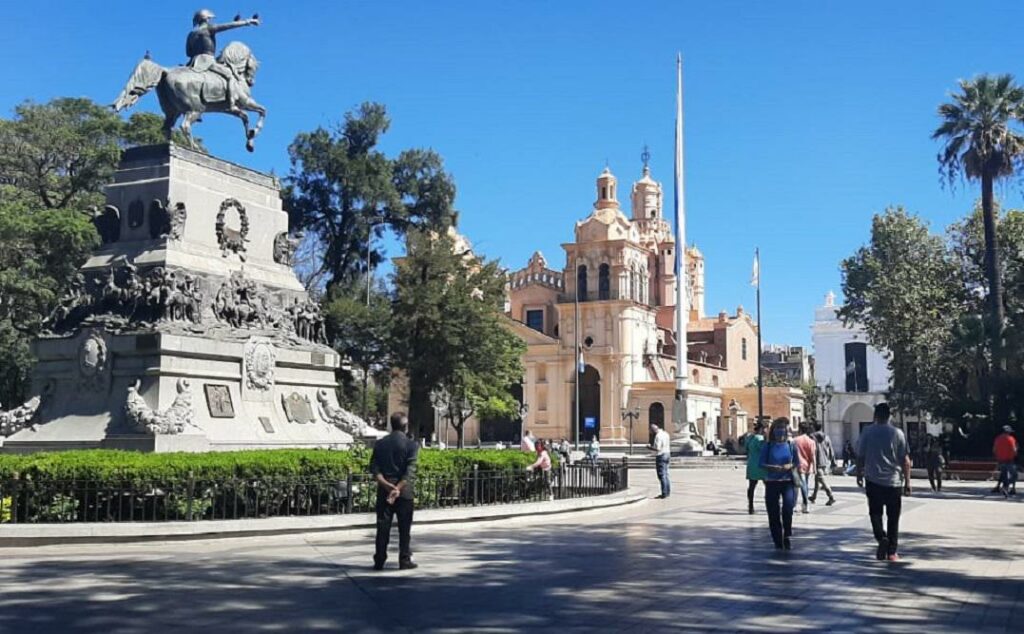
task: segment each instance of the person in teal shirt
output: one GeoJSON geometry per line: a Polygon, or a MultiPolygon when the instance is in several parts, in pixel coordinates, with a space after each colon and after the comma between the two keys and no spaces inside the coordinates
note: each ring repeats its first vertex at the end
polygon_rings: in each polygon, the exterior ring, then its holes
{"type": "Polygon", "coordinates": [[[754,506],[754,496],[757,484],[765,479],[765,472],[760,463],[761,452],[765,439],[763,433],[764,424],[759,421],[754,424],[753,433],[746,438],[745,445],[747,455],[746,476],[748,480],[747,496],[748,500],[748,511],[751,515],[755,513],[754,506]]]}

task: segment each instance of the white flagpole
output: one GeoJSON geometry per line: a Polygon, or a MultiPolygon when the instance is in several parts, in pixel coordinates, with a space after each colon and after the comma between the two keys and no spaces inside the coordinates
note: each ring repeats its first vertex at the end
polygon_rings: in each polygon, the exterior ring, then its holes
{"type": "Polygon", "coordinates": [[[691,441],[687,409],[687,325],[689,313],[687,290],[685,223],[684,154],[684,136],[682,66],[681,53],[677,53],[676,67],[677,73],[677,82],[675,136],[674,208],[675,242],[676,310],[676,365],[675,390],[672,414],[672,419],[675,430],[686,449],[692,449],[689,445],[691,441]]]}

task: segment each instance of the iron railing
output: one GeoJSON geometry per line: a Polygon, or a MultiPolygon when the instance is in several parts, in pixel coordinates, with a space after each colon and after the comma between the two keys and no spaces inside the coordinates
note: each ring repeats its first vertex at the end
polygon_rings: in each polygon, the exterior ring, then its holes
{"type": "MultiPolygon", "coordinates": [[[[341,478],[301,478],[279,477],[214,479],[190,476],[173,482],[131,480],[113,481],[16,479],[0,481],[0,523],[141,522],[224,520],[295,516],[315,516],[374,512],[378,489],[371,475],[360,473],[341,478]]],[[[598,496],[625,490],[628,486],[628,470],[623,462],[602,462],[596,465],[563,465],[547,473],[510,470],[474,470],[461,474],[420,476],[415,483],[416,506],[421,509],[521,503],[598,496]]]]}

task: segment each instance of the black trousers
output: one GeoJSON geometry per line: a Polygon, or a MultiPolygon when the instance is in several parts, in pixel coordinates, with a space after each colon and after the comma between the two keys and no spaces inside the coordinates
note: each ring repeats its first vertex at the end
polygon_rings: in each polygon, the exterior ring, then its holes
{"type": "Polygon", "coordinates": [[[374,557],[375,562],[382,563],[387,560],[387,552],[390,539],[393,519],[397,514],[399,537],[399,562],[405,562],[411,561],[412,554],[411,547],[411,528],[413,517],[413,499],[400,497],[392,504],[388,504],[386,493],[379,489],[376,504],[376,549],[374,557]]]}
{"type": "Polygon", "coordinates": [[[754,496],[756,488],[760,480],[748,479],[748,488],[747,492],[748,504],[750,508],[753,508],[754,502],[754,496]]]}
{"type": "Polygon", "coordinates": [[[880,545],[884,539],[888,540],[888,553],[893,555],[897,552],[899,536],[899,523],[902,506],[902,488],[879,485],[869,481],[866,484],[866,493],[868,501],[870,519],[874,535],[880,545]],[[885,529],[883,527],[883,510],[886,517],[885,529]]]}

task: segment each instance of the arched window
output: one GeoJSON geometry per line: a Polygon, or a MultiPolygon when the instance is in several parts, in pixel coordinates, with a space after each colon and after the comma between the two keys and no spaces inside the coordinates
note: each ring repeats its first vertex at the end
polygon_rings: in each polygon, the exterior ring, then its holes
{"type": "Polygon", "coordinates": [[[844,344],[845,362],[845,379],[846,391],[852,393],[867,392],[869,386],[866,359],[867,345],[861,342],[853,342],[844,344]]]}
{"type": "Polygon", "coordinates": [[[719,387],[719,378],[717,375],[713,375],[712,378],[712,386],[715,387],[719,387]]]}
{"type": "Polygon", "coordinates": [[[662,403],[658,402],[655,402],[650,405],[648,414],[649,424],[654,424],[664,428],[665,418],[665,409],[662,403]]]}
{"type": "Polygon", "coordinates": [[[741,344],[741,356],[742,360],[747,360],[748,355],[747,350],[747,339],[742,337],[741,344]]]}
{"type": "Polygon", "coordinates": [[[577,296],[579,301],[587,301],[587,269],[586,265],[581,265],[578,267],[577,278],[577,296]]]}
{"type": "Polygon", "coordinates": [[[605,300],[610,299],[610,269],[608,263],[602,263],[599,268],[599,300],[605,300]]]}

